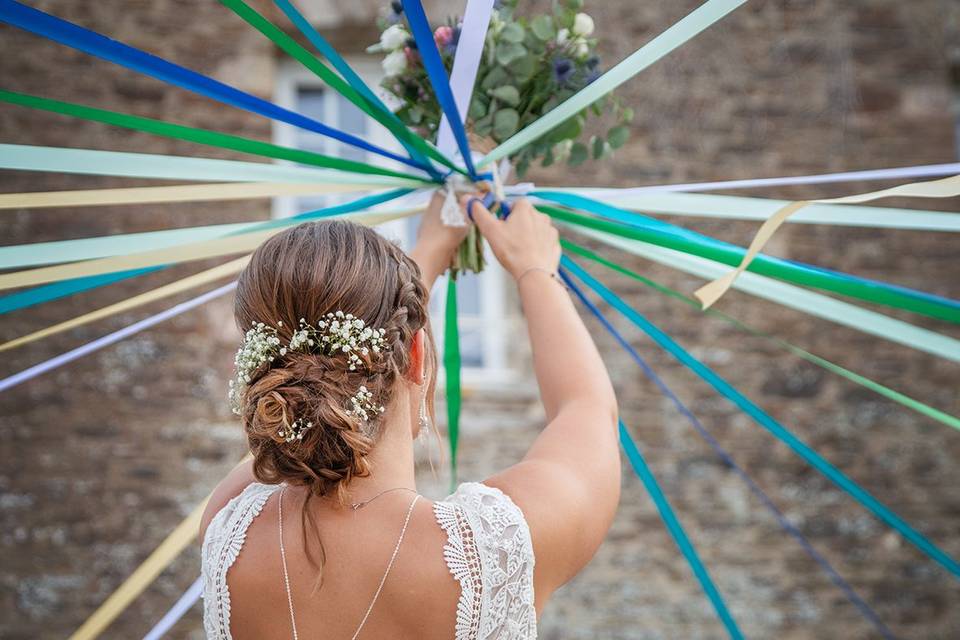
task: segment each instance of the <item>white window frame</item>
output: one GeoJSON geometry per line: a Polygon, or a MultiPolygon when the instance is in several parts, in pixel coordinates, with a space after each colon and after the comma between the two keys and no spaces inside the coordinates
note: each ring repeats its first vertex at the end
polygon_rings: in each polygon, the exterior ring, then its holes
{"type": "MultiPolygon", "coordinates": [[[[462,371],[463,386],[487,389],[501,388],[515,384],[519,374],[507,359],[507,309],[505,291],[505,272],[497,262],[490,249],[486,247],[487,266],[481,275],[479,316],[460,316],[459,329],[479,329],[482,335],[484,365],[480,367],[463,366],[462,371]]],[[[292,60],[283,60],[277,64],[274,99],[278,105],[296,111],[298,92],[303,89],[315,89],[332,90],[309,70],[292,60]]],[[[442,354],[444,335],[443,311],[446,300],[447,276],[440,276],[431,292],[432,326],[438,350],[442,354]]],[[[353,69],[376,91],[382,94],[378,84],[383,74],[378,57],[361,54],[343,56],[353,69]]],[[[411,240],[407,218],[377,225],[377,230],[409,249],[411,240]]],[[[396,151],[403,150],[385,127],[370,119],[367,139],[377,146],[396,151]]],[[[297,147],[297,130],[294,126],[273,120],[272,140],[276,144],[289,147],[297,147]]],[[[289,217],[298,213],[297,198],[293,196],[280,196],[273,199],[272,214],[275,218],[289,217]]],[[[323,122],[337,123],[336,100],[326,100],[323,122]]],[[[390,162],[379,157],[377,164],[390,167],[390,162]]],[[[439,383],[443,383],[443,371],[441,366],[439,383]]],[[[276,161],[285,164],[293,164],[286,161],[276,161]]]]}

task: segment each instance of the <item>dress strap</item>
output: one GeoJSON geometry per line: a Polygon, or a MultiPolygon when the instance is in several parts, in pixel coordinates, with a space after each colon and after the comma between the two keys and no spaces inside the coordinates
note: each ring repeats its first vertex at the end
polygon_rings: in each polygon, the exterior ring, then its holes
{"type": "MultiPolygon", "coordinates": [[[[356,640],[369,617],[381,593],[386,580],[393,566],[408,527],[414,507],[421,496],[417,493],[408,508],[400,534],[388,564],[375,593],[358,627],[353,635],[351,640],[356,640]]],[[[285,549],[283,539],[283,516],[282,509],[284,489],[281,489],[278,501],[278,508],[280,548],[285,587],[288,602],[293,633],[293,640],[298,640],[298,634],[295,619],[295,615],[286,559],[285,549]]]]}

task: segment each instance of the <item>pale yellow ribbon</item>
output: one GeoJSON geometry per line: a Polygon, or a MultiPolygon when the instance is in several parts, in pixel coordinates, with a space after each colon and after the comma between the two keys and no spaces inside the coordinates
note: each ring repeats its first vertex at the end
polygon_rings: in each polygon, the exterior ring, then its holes
{"type": "MultiPolygon", "coordinates": [[[[211,183],[205,184],[152,187],[33,192],[0,194],[0,210],[8,209],[80,206],[96,206],[174,202],[263,198],[287,195],[304,195],[381,190],[386,187],[382,184],[350,183],[346,184],[308,183],[211,183]]],[[[412,181],[396,180],[385,186],[419,186],[412,181]]]]}
{"type": "Polygon", "coordinates": [[[768,242],[779,227],[792,215],[811,203],[856,204],[894,196],[908,197],[939,198],[952,197],[960,195],[960,175],[938,180],[905,184],[877,191],[836,198],[792,202],[782,207],[763,223],[751,243],[740,264],[732,271],[712,281],[695,291],[694,295],[701,301],[703,309],[707,309],[726,293],[740,274],[744,272],[756,256],[768,242]]]}
{"type": "Polygon", "coordinates": [[[1,352],[84,325],[91,322],[144,305],[181,292],[239,273],[249,260],[249,255],[168,284],[116,303],[9,341],[0,345],[1,352]]]}
{"type": "MultiPolygon", "coordinates": [[[[252,251],[268,238],[284,230],[285,225],[258,232],[247,233],[196,243],[121,256],[116,256],[22,271],[0,275],[0,290],[28,286],[62,280],[144,268],[153,266],[179,263],[252,251]]],[[[418,213],[422,207],[407,210],[359,214],[342,218],[372,226],[418,213]]],[[[298,222],[291,219],[291,225],[298,222]]]]}

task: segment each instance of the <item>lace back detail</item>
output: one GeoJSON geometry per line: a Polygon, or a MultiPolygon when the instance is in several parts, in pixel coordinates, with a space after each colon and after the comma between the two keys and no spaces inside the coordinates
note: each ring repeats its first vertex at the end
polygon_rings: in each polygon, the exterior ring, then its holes
{"type": "Polygon", "coordinates": [[[203,541],[201,555],[202,560],[204,627],[208,640],[232,640],[230,629],[230,597],[226,574],[239,555],[245,541],[247,530],[254,519],[261,511],[266,502],[279,485],[252,483],[220,510],[209,524],[203,541]]]}
{"type": "Polygon", "coordinates": [[[537,637],[533,584],[534,555],[529,529],[521,511],[510,498],[499,490],[479,483],[463,483],[451,497],[434,504],[435,519],[448,536],[444,549],[444,557],[451,574],[460,584],[461,594],[458,602],[455,640],[529,640],[537,637]]]}

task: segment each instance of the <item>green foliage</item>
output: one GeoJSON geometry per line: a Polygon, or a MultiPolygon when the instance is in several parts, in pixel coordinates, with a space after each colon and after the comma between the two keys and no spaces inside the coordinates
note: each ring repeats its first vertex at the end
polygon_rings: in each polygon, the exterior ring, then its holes
{"type": "MultiPolygon", "coordinates": [[[[555,108],[602,74],[596,54],[597,39],[588,34],[573,34],[576,15],[583,10],[583,0],[555,0],[550,11],[540,15],[524,16],[516,11],[518,0],[503,0],[493,14],[484,44],[475,89],[467,115],[467,127],[475,135],[501,143],[555,108]]],[[[535,160],[545,167],[564,162],[577,167],[590,158],[601,158],[624,146],[629,138],[629,124],[633,118],[633,110],[623,106],[617,97],[611,94],[599,100],[510,156],[521,178],[535,160]],[[591,136],[585,144],[582,140],[586,123],[595,118],[610,120],[605,136],[591,136]]],[[[397,116],[424,137],[432,139],[436,134],[442,115],[431,84],[416,51],[399,44],[390,54],[403,50],[406,63],[393,64],[381,86],[401,101],[397,116]]],[[[460,29],[459,18],[451,17],[443,25],[444,29],[435,33],[442,60],[448,72],[452,69],[457,42],[449,36],[460,29]]],[[[391,21],[382,20],[377,23],[382,32],[392,25],[391,21]]],[[[410,31],[401,13],[399,26],[410,31]]]]}
{"type": "Polygon", "coordinates": [[[502,142],[511,136],[517,131],[519,123],[519,113],[514,109],[508,108],[498,110],[495,115],[493,121],[493,136],[498,142],[502,142]]]}
{"type": "Polygon", "coordinates": [[[490,95],[503,103],[512,107],[516,107],[519,103],[520,99],[520,95],[518,90],[515,86],[509,85],[503,85],[491,91],[490,95]]]}

